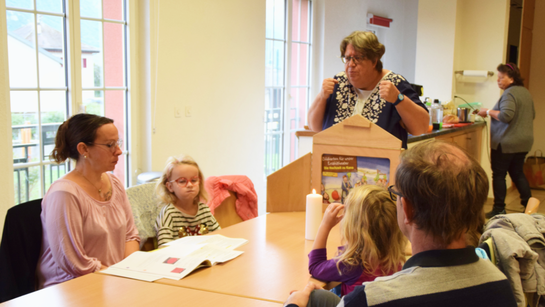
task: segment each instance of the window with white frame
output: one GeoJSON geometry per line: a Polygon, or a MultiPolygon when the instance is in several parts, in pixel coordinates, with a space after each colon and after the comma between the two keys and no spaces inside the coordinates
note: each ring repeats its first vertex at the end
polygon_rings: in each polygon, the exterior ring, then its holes
{"type": "Polygon", "coordinates": [[[311,0],[266,0],[266,41],[265,114],[264,118],[265,126],[265,175],[268,175],[294,160],[298,157],[296,131],[303,129],[306,124],[309,104],[310,86],[311,8],[311,0]]]}
{"type": "MultiPolygon", "coordinates": [[[[124,146],[127,146],[128,136],[127,114],[128,104],[127,67],[127,36],[126,0],[80,0],[81,57],[87,61],[81,61],[81,69],[82,101],[86,112],[111,118],[118,129],[120,138],[124,140],[124,146]]],[[[124,157],[118,161],[114,173],[127,187],[129,174],[128,169],[128,157],[127,152],[123,147],[124,157]]]]}
{"type": "MultiPolygon", "coordinates": [[[[113,118],[122,138],[126,138],[127,124],[127,68],[126,61],[127,43],[126,36],[127,26],[125,14],[127,8],[125,0],[83,0],[77,1],[55,0],[6,0],[6,11],[9,71],[15,198],[15,204],[42,197],[53,182],[70,170],[70,162],[58,165],[48,158],[54,146],[56,132],[61,123],[72,114],[83,111],[113,118]],[[72,107],[82,103],[82,108],[72,107]],[[82,48],[76,48],[79,43],[82,48]]],[[[124,149],[124,158],[120,160],[114,172],[123,182],[127,177],[127,151],[124,149]]]]}

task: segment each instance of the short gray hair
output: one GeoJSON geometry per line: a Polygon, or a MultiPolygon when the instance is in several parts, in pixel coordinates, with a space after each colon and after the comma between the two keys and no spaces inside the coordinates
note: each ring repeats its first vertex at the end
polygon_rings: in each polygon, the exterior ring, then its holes
{"type": "Polygon", "coordinates": [[[366,31],[354,31],[348,36],[344,38],[340,45],[341,57],[344,57],[348,44],[352,45],[357,52],[367,59],[377,63],[376,64],[375,69],[380,72],[382,71],[383,65],[380,59],[385,54],[385,48],[383,44],[378,41],[378,39],[374,33],[366,31]]]}

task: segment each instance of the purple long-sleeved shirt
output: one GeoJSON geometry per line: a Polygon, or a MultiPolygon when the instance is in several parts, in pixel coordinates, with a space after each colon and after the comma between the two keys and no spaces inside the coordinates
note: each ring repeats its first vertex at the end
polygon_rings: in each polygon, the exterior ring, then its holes
{"type": "MultiPolygon", "coordinates": [[[[341,295],[345,295],[353,291],[355,287],[360,285],[364,282],[372,281],[379,276],[383,276],[380,267],[376,269],[373,274],[369,274],[364,271],[363,267],[360,266],[356,267],[349,267],[342,263],[338,264],[342,274],[339,273],[336,265],[337,263],[335,259],[327,260],[327,252],[326,248],[312,250],[309,254],[309,273],[314,277],[320,280],[330,282],[332,281],[341,282],[341,295]]],[[[387,273],[388,276],[396,272],[395,271],[387,273]]],[[[344,247],[339,247],[338,250],[341,251],[344,247]]],[[[398,269],[401,269],[401,264],[398,269]]]]}

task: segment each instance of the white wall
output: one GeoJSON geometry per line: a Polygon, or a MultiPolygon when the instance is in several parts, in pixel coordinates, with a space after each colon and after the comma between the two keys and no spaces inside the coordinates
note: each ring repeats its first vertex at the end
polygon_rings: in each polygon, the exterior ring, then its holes
{"type": "MultiPolygon", "coordinates": [[[[492,108],[499,98],[501,94],[496,82],[497,77],[496,67],[505,60],[507,40],[508,24],[509,0],[482,0],[478,1],[468,0],[458,0],[456,23],[456,38],[454,60],[454,70],[485,70],[494,71],[495,75],[482,82],[468,83],[453,80],[452,94],[459,96],[470,102],[477,101],[482,103],[484,108],[492,108]]],[[[481,154],[481,164],[487,173],[490,183],[489,197],[493,197],[491,183],[491,172],[489,160],[489,127],[483,132],[481,154]]],[[[456,104],[465,103],[456,99],[456,104]]]]}
{"type": "MultiPolygon", "coordinates": [[[[0,173],[5,175],[0,176],[0,185],[2,188],[2,196],[0,202],[0,236],[1,238],[6,213],[8,209],[14,205],[13,161],[13,155],[11,135],[12,135],[11,122],[11,115],[9,99],[9,83],[7,39],[7,27],[5,18],[0,18],[0,173]]],[[[0,11],[4,12],[5,7],[4,0],[0,4],[0,11]]]]}
{"type": "Polygon", "coordinates": [[[151,122],[151,132],[144,141],[150,146],[143,149],[143,155],[151,161],[151,166],[143,162],[141,166],[142,171],[162,171],[168,156],[183,154],[191,155],[199,164],[205,176],[230,175],[247,175],[253,182],[259,197],[260,209],[265,210],[264,146],[264,130],[263,119],[264,109],[265,1],[243,0],[231,0],[217,1],[207,0],[197,1],[163,0],[150,2],[150,40],[151,70],[149,76],[151,87],[150,95],[143,94],[142,99],[151,99],[141,106],[145,122],[151,122]],[[182,117],[174,118],[175,107],[181,109],[182,117]],[[185,108],[191,108],[191,117],[185,117],[185,108]]]}
{"type": "Polygon", "coordinates": [[[456,21],[456,0],[419,0],[418,5],[418,11],[416,56],[415,75],[415,83],[424,86],[424,96],[443,101],[447,101],[451,99],[453,71],[453,64],[455,37],[456,21]]]}
{"type": "MultiPolygon", "coordinates": [[[[471,102],[476,101],[482,102],[484,107],[490,108],[496,103],[501,93],[496,82],[496,67],[505,60],[508,24],[508,0],[483,0],[479,1],[463,0],[458,0],[458,4],[456,28],[456,42],[454,60],[454,70],[480,70],[493,71],[495,75],[482,82],[471,83],[457,81],[463,79],[454,79],[452,92],[471,102]]],[[[456,103],[463,103],[463,101],[456,101],[456,103]]]]}
{"type": "Polygon", "coordinates": [[[385,68],[399,74],[403,75],[409,82],[414,83],[415,77],[416,44],[417,32],[418,8],[418,0],[373,0],[368,2],[368,12],[378,16],[394,19],[389,28],[376,27],[379,39],[386,46],[386,51],[382,59],[385,68]]]}
{"type": "Polygon", "coordinates": [[[416,83],[416,59],[417,51],[416,47],[417,43],[418,23],[418,14],[419,0],[406,0],[404,10],[409,17],[406,16],[404,24],[403,31],[404,48],[402,49],[404,54],[402,73],[411,83],[416,83]]]}
{"type": "Polygon", "coordinates": [[[344,70],[344,65],[340,58],[340,44],[343,38],[347,36],[355,30],[366,30],[367,24],[366,20],[368,1],[364,0],[348,0],[344,1],[325,1],[325,6],[323,44],[323,57],[322,61],[323,69],[323,75],[318,86],[314,86],[313,91],[319,91],[321,86],[321,81],[325,78],[329,78],[344,70]]]}
{"type": "Polygon", "coordinates": [[[323,62],[324,64],[325,28],[325,4],[326,0],[314,0],[312,3],[312,20],[313,26],[312,26],[311,69],[311,74],[310,78],[311,86],[311,103],[319,92],[325,75],[323,62]]]}

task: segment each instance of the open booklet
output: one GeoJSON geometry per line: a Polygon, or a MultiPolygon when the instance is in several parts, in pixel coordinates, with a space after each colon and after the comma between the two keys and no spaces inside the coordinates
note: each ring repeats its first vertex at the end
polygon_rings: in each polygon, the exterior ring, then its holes
{"type": "Polygon", "coordinates": [[[233,250],[236,248],[247,243],[246,239],[227,238],[221,235],[210,235],[206,236],[189,236],[167,243],[167,247],[151,252],[135,252],[120,262],[100,272],[103,273],[147,281],[153,281],[162,278],[167,278],[177,280],[181,279],[186,276],[194,270],[201,267],[206,267],[231,260],[241,255],[244,252],[233,250]]]}

